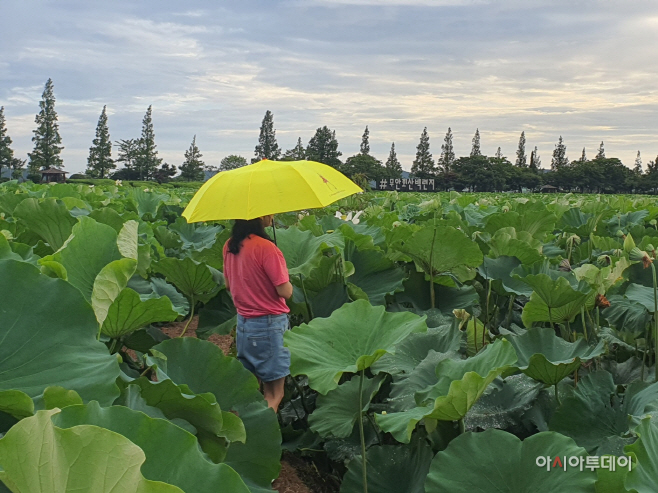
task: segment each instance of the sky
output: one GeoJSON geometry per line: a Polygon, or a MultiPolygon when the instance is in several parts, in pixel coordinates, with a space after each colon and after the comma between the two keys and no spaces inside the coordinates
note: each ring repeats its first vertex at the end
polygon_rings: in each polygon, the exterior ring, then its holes
{"type": "Polygon", "coordinates": [[[106,2],[62,0],[0,0],[0,98],[16,157],[25,158],[32,149],[34,122],[46,79],[53,78],[66,171],[83,172],[101,110],[106,104],[112,141],[139,137],[146,108],[152,105],[158,155],[171,164],[180,165],[194,135],[206,164],[218,166],[223,157],[234,153],[252,159],[265,110],[273,111],[277,141],[283,150],[293,148],[300,137],[305,146],[320,126],[335,130],[343,160],[358,152],[365,125],[369,126],[371,153],[385,162],[393,141],[403,168],[410,169],[423,128],[427,127],[432,155],[438,159],[446,130],[451,127],[457,156],[468,155],[476,128],[480,130],[482,153],[493,156],[498,148],[513,162],[521,132],[525,131],[527,154],[536,146],[544,167],[549,167],[553,149],[562,135],[570,160],[578,159],[584,146],[591,159],[603,140],[607,157],[617,157],[632,168],[639,149],[644,165],[658,156],[658,2],[654,0],[258,0],[224,1],[114,0],[106,2]]]}

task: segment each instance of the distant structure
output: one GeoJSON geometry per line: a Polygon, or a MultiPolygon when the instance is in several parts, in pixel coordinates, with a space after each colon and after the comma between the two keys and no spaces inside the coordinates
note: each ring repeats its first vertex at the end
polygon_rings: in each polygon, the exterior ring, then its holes
{"type": "Polygon", "coordinates": [[[66,180],[66,176],[67,172],[57,168],[52,167],[41,171],[41,182],[49,183],[53,182],[60,183],[64,183],[66,180]]]}

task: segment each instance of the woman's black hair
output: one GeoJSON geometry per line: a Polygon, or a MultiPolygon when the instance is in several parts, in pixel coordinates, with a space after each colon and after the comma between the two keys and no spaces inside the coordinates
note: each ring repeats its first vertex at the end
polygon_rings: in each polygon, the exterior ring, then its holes
{"type": "Polygon", "coordinates": [[[250,220],[235,220],[232,230],[231,236],[228,241],[228,251],[234,254],[238,254],[242,246],[243,240],[252,234],[271,241],[273,241],[266,232],[264,228],[262,220],[259,218],[255,218],[250,220]]]}

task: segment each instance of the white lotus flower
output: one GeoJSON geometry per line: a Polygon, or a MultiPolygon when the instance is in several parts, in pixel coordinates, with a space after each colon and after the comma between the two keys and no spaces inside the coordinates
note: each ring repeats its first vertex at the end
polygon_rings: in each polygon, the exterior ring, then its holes
{"type": "Polygon", "coordinates": [[[115,185],[118,186],[122,186],[122,180],[117,179],[116,181],[115,179],[115,185]]]}

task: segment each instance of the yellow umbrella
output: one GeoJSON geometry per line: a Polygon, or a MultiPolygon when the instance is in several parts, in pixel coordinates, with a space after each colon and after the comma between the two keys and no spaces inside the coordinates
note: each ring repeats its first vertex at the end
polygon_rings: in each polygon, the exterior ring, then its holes
{"type": "Polygon", "coordinates": [[[340,199],[361,191],[360,187],[334,168],[314,161],[277,161],[263,160],[254,164],[233,170],[220,172],[206,182],[196,193],[182,214],[190,222],[229,219],[250,219],[276,213],[324,207],[340,199]]]}

